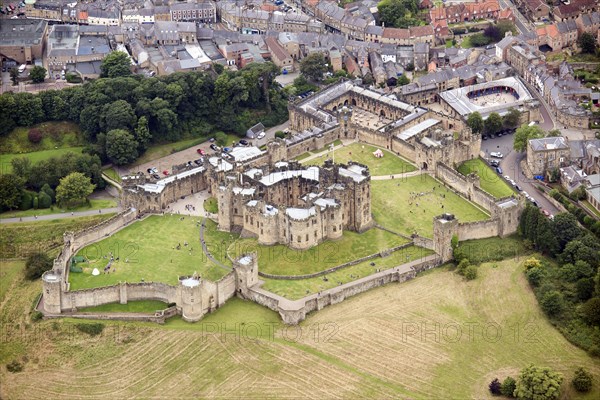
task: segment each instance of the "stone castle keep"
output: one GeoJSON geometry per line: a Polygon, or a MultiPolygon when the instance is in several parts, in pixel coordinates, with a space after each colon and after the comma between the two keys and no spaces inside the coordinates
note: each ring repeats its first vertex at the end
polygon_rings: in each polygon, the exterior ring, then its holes
{"type": "Polygon", "coordinates": [[[454,234],[461,240],[507,235],[516,232],[524,201],[514,197],[496,199],[481,189],[478,176],[463,176],[454,167],[479,155],[481,137],[470,133],[459,120],[401,102],[394,98],[362,87],[348,80],[326,88],[311,97],[289,104],[291,137],[269,141],[264,150],[253,147],[236,147],[227,155],[205,157],[195,165],[173,166],[173,175],[157,181],[143,174],[124,177],[120,202],[124,212],[94,227],[75,233],[65,233],[63,250],[54,261],[54,268],[43,275],[43,297],[39,308],[51,317],[103,304],[154,299],[171,305],[147,320],[162,322],[171,315],[180,314],[186,321],[197,321],[235,296],[254,301],[279,313],[285,323],[294,324],[303,320],[308,313],[339,302],[350,296],[390,282],[401,282],[414,277],[417,272],[433,267],[452,258],[450,242],[454,234]],[[375,226],[371,209],[371,176],[368,168],[358,163],[335,164],[327,160],[323,166],[305,166],[292,160],[300,154],[322,148],[338,139],[351,139],[384,148],[412,162],[424,173],[432,175],[457,193],[484,209],[491,216],[488,220],[462,224],[448,213],[433,219],[433,238],[412,237],[412,244],[433,250],[435,254],[293,301],[263,290],[259,278],[257,255],[249,254],[233,261],[231,271],[215,283],[198,276],[180,277],[177,285],[151,282],[125,283],[92,289],[71,291],[69,285],[69,262],[78,250],[109,235],[148,214],[164,212],[173,201],[205,190],[218,200],[218,213],[212,217],[218,224],[218,230],[238,233],[243,237],[254,237],[262,245],[282,244],[297,250],[308,249],[324,241],[341,238],[345,229],[361,233],[375,226]]]}

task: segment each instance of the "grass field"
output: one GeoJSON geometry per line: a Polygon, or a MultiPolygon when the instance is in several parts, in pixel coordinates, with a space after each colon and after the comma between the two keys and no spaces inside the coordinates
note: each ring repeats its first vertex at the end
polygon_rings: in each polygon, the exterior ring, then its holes
{"type": "Polygon", "coordinates": [[[11,285],[17,278],[21,273],[23,266],[23,261],[2,261],[0,264],[0,304],[1,304],[11,285]]]}
{"type": "Polygon", "coordinates": [[[108,169],[103,169],[102,172],[103,173],[114,181],[118,183],[119,183],[122,181],[121,177],[114,168],[106,168],[108,169]]]}
{"type": "Polygon", "coordinates": [[[492,399],[486,387],[494,377],[516,376],[519,370],[530,363],[552,367],[565,375],[561,399],[596,399],[600,394],[600,364],[566,341],[543,316],[518,264],[508,259],[494,268],[489,263],[480,266],[480,277],[470,283],[445,267],[430,271],[409,282],[388,285],[359,295],[311,315],[297,327],[283,327],[277,314],[253,303],[232,299],[224,307],[194,325],[175,318],[163,325],[102,321],[107,327],[102,335],[91,337],[74,329],[73,324],[87,322],[67,319],[40,322],[25,330],[26,312],[42,286],[38,283],[15,281],[7,299],[0,307],[4,335],[0,345],[0,364],[16,359],[24,364],[23,372],[12,374],[0,368],[0,396],[7,399],[160,398],[296,398],[319,399],[331,398],[492,399]],[[594,374],[593,391],[584,395],[575,393],[568,385],[574,370],[581,365],[594,374]]]}
{"type": "Polygon", "coordinates": [[[465,176],[473,172],[480,177],[481,188],[488,193],[497,198],[507,197],[515,193],[511,186],[504,181],[494,170],[481,159],[477,158],[478,159],[468,160],[458,167],[458,171],[465,176]]]}
{"type": "MultiPolygon", "coordinates": [[[[372,146],[358,143],[354,143],[348,146],[336,149],[333,154],[336,163],[346,163],[349,161],[354,161],[368,166],[372,176],[398,174],[414,171],[416,168],[411,164],[386,150],[382,150],[385,156],[381,158],[375,158],[372,153],[379,148],[372,146]]],[[[328,152],[321,156],[304,162],[305,165],[321,165],[326,159],[331,158],[332,154],[328,152]]]]}
{"type": "Polygon", "coordinates": [[[90,199],[90,203],[88,206],[87,204],[71,208],[60,208],[54,204],[54,208],[40,209],[33,209],[22,211],[8,211],[0,214],[0,218],[26,217],[30,216],[39,215],[37,216],[56,214],[70,212],[74,212],[94,210],[116,207],[116,201],[109,199],[90,199]]]}
{"type": "MultiPolygon", "coordinates": [[[[211,137],[203,137],[199,138],[192,138],[170,143],[160,144],[155,144],[149,147],[144,154],[139,157],[130,167],[134,167],[166,156],[176,152],[181,151],[200,144],[208,140],[211,137]]],[[[227,134],[227,145],[231,145],[232,141],[237,141],[241,138],[232,134],[227,134]]]]}
{"type": "Polygon", "coordinates": [[[63,245],[63,234],[67,231],[77,231],[97,224],[115,214],[103,214],[89,217],[84,217],[57,219],[45,221],[25,222],[5,224],[0,225],[0,259],[11,258],[22,258],[35,251],[47,251],[51,249],[56,249],[63,245]]]}
{"type": "Polygon", "coordinates": [[[317,292],[332,288],[339,285],[339,282],[346,283],[362,278],[377,272],[377,269],[384,270],[433,254],[431,250],[415,246],[411,246],[395,252],[389,256],[384,258],[378,258],[360,263],[337,271],[326,275],[327,282],[324,280],[324,276],[313,278],[297,280],[279,280],[262,278],[265,282],[262,288],[292,300],[295,300],[317,292]],[[375,263],[374,267],[370,264],[375,263]]]}
{"type": "Polygon", "coordinates": [[[12,172],[12,167],[11,163],[12,159],[21,157],[25,157],[31,160],[31,163],[34,164],[47,159],[55,157],[58,157],[70,152],[77,153],[81,153],[83,147],[66,147],[62,148],[49,150],[44,150],[28,153],[16,153],[0,154],[0,164],[2,167],[2,173],[7,174],[12,172]]]}
{"type": "Polygon", "coordinates": [[[494,237],[482,239],[469,240],[460,242],[459,246],[465,253],[467,257],[472,263],[477,264],[490,261],[497,261],[508,258],[514,258],[519,261],[524,257],[528,257],[531,251],[526,249],[522,239],[516,234],[504,238],[494,237]]]}
{"type": "Polygon", "coordinates": [[[344,231],[342,239],[334,241],[326,241],[307,250],[295,250],[283,245],[277,245],[269,246],[259,245],[255,239],[240,239],[231,246],[228,251],[231,257],[251,252],[256,252],[258,257],[259,270],[266,273],[280,275],[301,275],[317,272],[387,249],[406,243],[408,240],[377,228],[373,228],[361,234],[350,231],[344,231]]]}
{"type": "Polygon", "coordinates": [[[452,213],[462,222],[477,221],[489,218],[489,216],[470,202],[455,194],[429,175],[422,175],[400,179],[377,181],[372,181],[371,185],[372,201],[372,211],[376,221],[383,226],[397,232],[409,235],[415,232],[424,237],[432,237],[433,231],[433,217],[445,213],[452,213]],[[425,193],[412,199],[411,192],[416,194],[425,193]]]}
{"type": "Polygon", "coordinates": [[[155,300],[147,300],[143,301],[131,301],[126,304],[114,303],[91,307],[78,309],[79,312],[122,312],[145,313],[153,313],[158,310],[162,310],[167,308],[167,304],[161,301],[155,300]]]}
{"type": "Polygon", "coordinates": [[[52,150],[58,148],[65,148],[83,146],[83,142],[78,125],[68,122],[48,122],[36,125],[32,127],[21,127],[15,128],[12,132],[5,136],[0,138],[0,148],[2,153],[27,153],[45,150],[52,150]],[[33,143],[28,140],[28,134],[30,129],[38,129],[42,135],[42,140],[38,143],[33,143]]]}
{"type": "MultiPolygon", "coordinates": [[[[112,285],[120,281],[137,282],[141,280],[177,284],[179,276],[190,275],[196,272],[206,279],[214,281],[225,275],[228,271],[216,265],[206,257],[201,248],[198,222],[200,218],[186,217],[182,221],[178,215],[166,215],[162,216],[151,216],[142,221],[132,224],[103,240],[83,248],[77,253],[87,258],[90,262],[77,264],[84,269],[84,273],[70,273],[71,290],[112,285]],[[120,259],[112,264],[116,271],[107,274],[101,273],[111,258],[109,252],[120,259]],[[101,274],[97,276],[92,275],[93,268],[98,268],[101,274]],[[177,250],[178,243],[182,249],[177,250]],[[185,246],[186,241],[189,245],[185,246]]],[[[223,263],[229,265],[224,252],[212,251],[213,247],[225,247],[231,239],[230,233],[217,231],[215,222],[207,221],[205,240],[214,256],[223,263]],[[221,245],[222,240],[225,244],[221,245]]]]}

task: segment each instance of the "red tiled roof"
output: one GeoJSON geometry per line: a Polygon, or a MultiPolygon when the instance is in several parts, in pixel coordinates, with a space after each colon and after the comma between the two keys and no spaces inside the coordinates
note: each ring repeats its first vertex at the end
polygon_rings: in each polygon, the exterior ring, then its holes
{"type": "Polygon", "coordinates": [[[408,29],[394,28],[384,28],[382,36],[383,38],[400,39],[407,39],[410,37],[410,33],[408,29]]]}

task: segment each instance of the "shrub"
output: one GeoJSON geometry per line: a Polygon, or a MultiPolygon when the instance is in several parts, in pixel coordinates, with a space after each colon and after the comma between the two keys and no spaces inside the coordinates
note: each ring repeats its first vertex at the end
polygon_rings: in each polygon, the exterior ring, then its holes
{"type": "Polygon", "coordinates": [[[275,133],[275,137],[283,139],[287,136],[286,135],[283,131],[278,131],[276,132],[275,133]]]}
{"type": "Polygon", "coordinates": [[[43,191],[40,191],[37,198],[38,200],[38,206],[41,210],[42,209],[50,208],[52,204],[52,199],[48,194],[43,191]]]}
{"type": "Polygon", "coordinates": [[[544,271],[543,269],[538,267],[534,267],[526,271],[526,275],[529,282],[531,286],[535,287],[539,286],[544,276],[544,271]]]}
{"type": "Polygon", "coordinates": [[[28,140],[32,143],[36,144],[40,142],[41,141],[43,137],[42,133],[39,129],[33,128],[29,130],[28,135],[28,140]]]}
{"type": "Polygon", "coordinates": [[[34,322],[35,322],[39,321],[43,319],[43,313],[42,313],[39,311],[34,311],[31,316],[31,320],[34,322]]]}
{"type": "Polygon", "coordinates": [[[563,308],[563,299],[562,295],[559,291],[555,290],[550,290],[545,293],[542,297],[540,303],[543,310],[550,316],[554,316],[559,315],[563,308]]]}
{"type": "Polygon", "coordinates": [[[582,278],[576,282],[576,286],[577,296],[579,300],[584,301],[588,300],[593,296],[594,292],[594,278],[582,278]]]}
{"type": "Polygon", "coordinates": [[[589,392],[592,387],[592,375],[585,369],[580,367],[575,371],[574,376],[571,382],[576,391],[581,392],[589,392]]]}
{"type": "Polygon", "coordinates": [[[489,389],[493,396],[494,395],[501,395],[501,386],[502,386],[498,378],[495,378],[489,385],[489,389]]]}
{"type": "Polygon", "coordinates": [[[17,373],[22,371],[23,369],[23,365],[19,362],[17,360],[13,360],[13,361],[6,365],[7,370],[12,373],[17,373]]]}
{"type": "Polygon", "coordinates": [[[96,336],[102,333],[105,326],[104,324],[100,323],[93,323],[89,324],[85,323],[80,323],[75,325],[78,330],[91,336],[96,336]]]}
{"type": "Polygon", "coordinates": [[[39,200],[37,196],[34,196],[33,199],[33,207],[34,209],[38,209],[39,204],[39,200]]]}
{"type": "Polygon", "coordinates": [[[533,268],[539,268],[541,267],[541,263],[537,258],[533,257],[531,257],[525,261],[523,265],[526,269],[527,270],[529,270],[533,268]]]}
{"type": "Polygon", "coordinates": [[[52,202],[56,201],[55,200],[55,192],[47,183],[42,186],[41,191],[43,191],[45,193],[50,196],[52,202]]]}
{"type": "Polygon", "coordinates": [[[501,389],[501,393],[503,396],[510,397],[514,397],[514,392],[516,388],[516,383],[515,379],[509,376],[502,382],[501,389]]]}
{"type": "Polygon", "coordinates": [[[46,271],[51,269],[53,265],[53,260],[47,255],[43,253],[32,253],[27,259],[25,269],[25,274],[26,278],[30,280],[34,280],[40,277],[46,271]]]}
{"type": "Polygon", "coordinates": [[[459,275],[464,275],[468,266],[470,265],[470,261],[468,259],[464,258],[458,263],[457,270],[456,270],[459,275]]]}
{"type": "Polygon", "coordinates": [[[20,206],[19,205],[20,210],[27,210],[32,208],[33,204],[33,197],[30,192],[25,191],[22,196],[20,206]]]}
{"type": "Polygon", "coordinates": [[[477,278],[478,270],[477,272],[477,267],[473,265],[469,265],[465,270],[465,271],[464,275],[467,280],[473,280],[477,278]]]}

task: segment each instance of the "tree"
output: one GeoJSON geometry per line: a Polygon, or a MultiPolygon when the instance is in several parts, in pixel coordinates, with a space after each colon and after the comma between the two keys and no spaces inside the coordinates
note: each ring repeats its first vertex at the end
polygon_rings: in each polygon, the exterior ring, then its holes
{"type": "Polygon", "coordinates": [[[512,129],[517,127],[519,123],[520,117],[520,113],[517,109],[511,108],[510,108],[508,112],[503,118],[503,124],[504,128],[508,129],[512,129]]]}
{"type": "Polygon", "coordinates": [[[14,175],[21,177],[25,181],[29,180],[30,172],[32,167],[30,158],[25,157],[18,157],[11,160],[12,169],[14,175]]]}
{"type": "Polygon", "coordinates": [[[127,53],[120,51],[113,51],[106,56],[102,61],[100,67],[101,73],[101,77],[116,78],[114,77],[126,76],[131,74],[130,66],[131,62],[127,53]]]}
{"type": "Polygon", "coordinates": [[[517,382],[514,394],[517,398],[525,400],[553,400],[558,398],[560,393],[560,389],[563,379],[562,375],[553,371],[546,367],[539,367],[532,364],[522,370],[517,382]]]}
{"type": "Polygon", "coordinates": [[[600,326],[600,297],[595,297],[590,299],[582,305],[581,310],[584,319],[588,324],[596,326],[600,326]]]}
{"type": "Polygon", "coordinates": [[[46,271],[52,269],[53,264],[53,260],[49,256],[44,253],[35,253],[30,255],[27,259],[25,267],[25,277],[30,280],[34,280],[40,277],[46,271]]]}
{"type": "Polygon", "coordinates": [[[594,54],[597,46],[595,36],[587,32],[583,32],[580,36],[577,41],[578,46],[580,47],[583,53],[594,54]]]}
{"type": "Polygon", "coordinates": [[[135,128],[135,139],[139,145],[140,153],[146,150],[151,140],[152,136],[149,130],[148,125],[148,121],[146,117],[147,116],[143,116],[138,119],[136,130],[135,128]]]}
{"type": "Polygon", "coordinates": [[[227,137],[225,133],[220,131],[215,134],[215,139],[216,143],[220,146],[223,146],[227,145],[227,137]]]}
{"type": "Polygon", "coordinates": [[[96,186],[90,182],[90,178],[79,172],[74,172],[61,179],[56,191],[56,195],[57,203],[63,206],[70,206],[85,201],[90,194],[92,193],[96,186]]]}
{"type": "Polygon", "coordinates": [[[539,286],[544,277],[544,270],[541,268],[536,267],[530,269],[526,271],[526,275],[530,285],[535,287],[539,286]]]}
{"type": "Polygon", "coordinates": [[[118,100],[104,106],[103,111],[103,116],[101,126],[104,130],[108,131],[116,129],[130,129],[134,127],[136,123],[136,117],[133,109],[129,103],[124,100],[118,100]]]}
{"type": "Polygon", "coordinates": [[[592,375],[584,368],[580,367],[575,371],[574,376],[571,382],[576,391],[581,392],[589,392],[592,387],[592,375]]]}
{"type": "Polygon", "coordinates": [[[21,177],[11,174],[0,175],[0,208],[10,210],[18,208],[21,203],[21,199],[24,189],[24,181],[21,177]]]}
{"type": "Polygon", "coordinates": [[[589,299],[593,296],[594,292],[594,278],[582,278],[576,282],[576,286],[577,298],[581,301],[585,301],[589,299]]]}
{"type": "Polygon", "coordinates": [[[50,196],[46,193],[44,191],[40,191],[37,198],[38,200],[38,208],[43,209],[50,208],[52,204],[52,200],[50,196]]]}
{"type": "Polygon", "coordinates": [[[490,134],[495,134],[499,132],[502,128],[503,123],[502,118],[498,113],[494,112],[492,112],[485,121],[484,124],[484,129],[485,133],[490,134]]]}
{"type": "Polygon", "coordinates": [[[327,62],[325,57],[321,52],[316,52],[310,54],[300,61],[300,72],[309,80],[315,82],[319,82],[323,79],[323,75],[327,70],[327,62]]]}
{"type": "Polygon", "coordinates": [[[516,383],[515,379],[509,376],[502,381],[501,392],[502,396],[511,397],[509,398],[515,397],[514,392],[516,388],[516,383]]]}
{"type": "Polygon", "coordinates": [[[20,74],[17,67],[14,67],[10,69],[10,76],[13,83],[13,86],[16,86],[20,74]]]}
{"type": "Polygon", "coordinates": [[[380,19],[383,25],[391,27],[402,28],[407,28],[411,26],[419,26],[423,22],[415,16],[419,14],[419,2],[416,0],[384,0],[379,3],[378,7],[380,19]]]}
{"type": "Polygon", "coordinates": [[[122,129],[116,129],[108,132],[106,136],[106,155],[110,161],[117,165],[124,165],[133,162],[138,156],[138,143],[135,139],[134,136],[127,131],[122,129]]]}
{"type": "Polygon", "coordinates": [[[33,82],[34,83],[40,83],[44,82],[46,76],[47,70],[44,68],[40,66],[35,66],[30,70],[29,77],[33,82]]]}
{"type": "Polygon", "coordinates": [[[501,395],[501,384],[497,377],[488,385],[490,391],[492,395],[501,395]]]}
{"type": "Polygon", "coordinates": [[[579,236],[582,230],[579,228],[577,220],[575,216],[569,213],[560,213],[555,216],[552,225],[554,234],[558,241],[561,252],[565,248],[568,243],[579,236]]]}
{"type": "Polygon", "coordinates": [[[563,299],[562,295],[559,291],[551,290],[545,293],[544,293],[540,301],[540,304],[543,310],[550,316],[557,316],[562,311],[563,307],[563,299]]]}
{"type": "Polygon", "coordinates": [[[406,75],[404,74],[398,78],[397,83],[398,86],[402,86],[406,85],[410,83],[410,81],[406,75]]]}
{"type": "Polygon", "coordinates": [[[557,129],[552,129],[554,130],[550,130],[547,134],[546,137],[560,137],[561,135],[561,131],[557,129]]]}
{"type": "Polygon", "coordinates": [[[524,125],[516,130],[514,138],[513,148],[517,151],[522,152],[527,148],[527,144],[529,140],[543,137],[544,134],[541,128],[537,125],[530,126],[524,125]]]}
{"type": "Polygon", "coordinates": [[[467,123],[473,134],[478,134],[482,132],[483,130],[484,125],[483,120],[480,113],[476,111],[475,111],[468,116],[467,123]]]}

